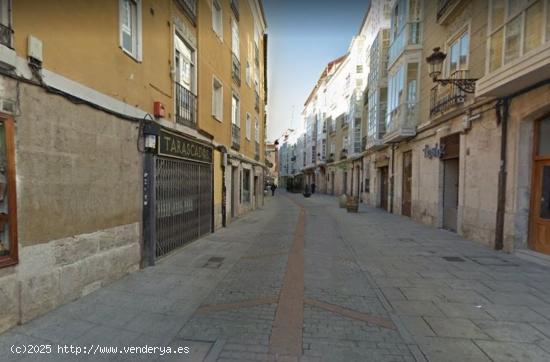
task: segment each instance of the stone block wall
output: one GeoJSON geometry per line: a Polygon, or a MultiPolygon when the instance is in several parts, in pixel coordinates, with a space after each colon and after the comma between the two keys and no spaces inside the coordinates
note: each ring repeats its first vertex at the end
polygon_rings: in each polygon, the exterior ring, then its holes
{"type": "MultiPolygon", "coordinates": [[[[0,332],[20,323],[24,323],[59,306],[91,292],[137,269],[141,258],[140,241],[142,158],[137,149],[138,125],[85,105],[77,105],[60,96],[49,93],[37,86],[20,84],[18,111],[14,118],[15,122],[17,210],[19,261],[18,265],[0,269],[0,332]]],[[[10,93],[14,80],[3,78],[2,96],[14,99],[10,93]]]]}

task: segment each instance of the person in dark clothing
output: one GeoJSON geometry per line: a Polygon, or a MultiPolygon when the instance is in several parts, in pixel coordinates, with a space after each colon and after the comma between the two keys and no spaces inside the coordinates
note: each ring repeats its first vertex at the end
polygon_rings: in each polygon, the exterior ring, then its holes
{"type": "Polygon", "coordinates": [[[272,184],[271,186],[272,196],[274,196],[275,192],[275,191],[277,187],[275,184],[272,184]]]}
{"type": "Polygon", "coordinates": [[[312,183],[311,186],[311,193],[314,194],[315,192],[316,187],[315,183],[312,183]]]}

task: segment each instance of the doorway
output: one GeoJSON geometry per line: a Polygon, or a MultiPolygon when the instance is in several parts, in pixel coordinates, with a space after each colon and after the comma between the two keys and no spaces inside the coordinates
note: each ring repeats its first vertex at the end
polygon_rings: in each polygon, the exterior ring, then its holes
{"type": "Polygon", "coordinates": [[[408,151],[403,154],[403,168],[402,193],[402,214],[411,218],[412,189],[412,151],[408,151]]]}
{"type": "Polygon", "coordinates": [[[380,207],[386,210],[388,210],[388,191],[389,181],[388,174],[389,176],[389,171],[387,166],[380,168],[380,207]]]}
{"type": "Polygon", "coordinates": [[[459,198],[459,165],[460,143],[460,133],[456,133],[441,139],[440,143],[445,152],[442,158],[443,162],[443,228],[455,232],[457,231],[458,204],[459,198]]]}
{"type": "Polygon", "coordinates": [[[238,173],[238,168],[236,167],[232,167],[231,180],[232,193],[231,194],[231,217],[236,219],[237,215],[237,209],[238,201],[237,199],[239,195],[238,193],[239,187],[238,178],[239,180],[238,173]]]}
{"type": "Polygon", "coordinates": [[[331,187],[331,194],[334,195],[335,195],[335,189],[334,191],[335,185],[335,173],[333,170],[330,175],[331,187]]]}
{"type": "Polygon", "coordinates": [[[532,196],[530,212],[530,222],[529,247],[533,250],[547,254],[550,254],[550,117],[537,122],[535,126],[535,141],[533,169],[533,175],[532,196]]]}

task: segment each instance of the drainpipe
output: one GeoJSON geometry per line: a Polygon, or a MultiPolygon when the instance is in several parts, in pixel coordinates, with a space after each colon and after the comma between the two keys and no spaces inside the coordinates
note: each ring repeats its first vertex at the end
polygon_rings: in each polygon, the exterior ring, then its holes
{"type": "Polygon", "coordinates": [[[501,126],[500,164],[498,179],[498,192],[496,219],[495,240],[494,250],[502,250],[504,242],[504,225],[505,213],[506,191],[506,184],[507,172],[506,168],[507,154],[507,135],[509,111],[509,97],[498,99],[496,106],[495,106],[497,121],[501,126]]]}
{"type": "Polygon", "coordinates": [[[395,143],[392,143],[391,152],[391,167],[390,188],[390,213],[393,213],[394,195],[394,171],[395,151],[395,143]]]}

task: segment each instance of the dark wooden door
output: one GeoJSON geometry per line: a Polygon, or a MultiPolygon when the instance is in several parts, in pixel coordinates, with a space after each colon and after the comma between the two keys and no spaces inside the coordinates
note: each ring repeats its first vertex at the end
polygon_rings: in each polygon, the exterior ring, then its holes
{"type": "Polygon", "coordinates": [[[406,216],[411,216],[412,190],[412,151],[409,151],[403,154],[403,168],[402,199],[402,214],[406,216]]]}
{"type": "Polygon", "coordinates": [[[531,208],[530,217],[531,221],[530,226],[529,245],[531,249],[544,253],[550,254],[550,117],[537,123],[535,130],[535,144],[532,192],[531,208]]]}
{"type": "Polygon", "coordinates": [[[534,180],[534,189],[532,207],[532,216],[530,245],[533,250],[539,251],[545,253],[550,254],[550,160],[535,161],[534,180]]]}
{"type": "Polygon", "coordinates": [[[389,183],[388,180],[388,167],[383,167],[381,168],[380,169],[380,207],[386,210],[388,210],[388,187],[389,183]]]}

